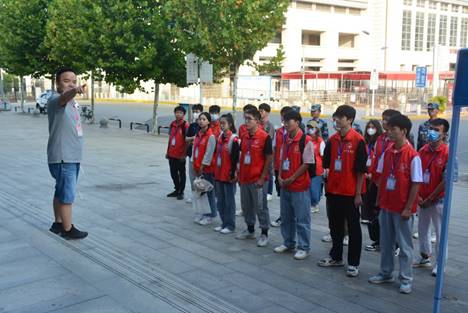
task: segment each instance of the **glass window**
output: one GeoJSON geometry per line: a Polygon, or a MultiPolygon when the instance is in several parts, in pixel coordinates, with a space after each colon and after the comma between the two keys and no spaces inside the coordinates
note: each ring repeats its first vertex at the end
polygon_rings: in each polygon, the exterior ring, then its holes
{"type": "Polygon", "coordinates": [[[412,6],[412,0],[404,0],[404,5],[412,6]]]}
{"type": "Polygon", "coordinates": [[[467,34],[468,22],[468,18],[462,18],[461,20],[461,24],[460,41],[460,46],[462,47],[466,47],[467,45],[467,34]]]}
{"type": "Polygon", "coordinates": [[[429,1],[429,9],[437,9],[437,2],[433,1],[429,1]]]}
{"type": "Polygon", "coordinates": [[[425,0],[417,0],[417,7],[421,7],[424,8],[425,6],[425,0]]]}
{"type": "Polygon", "coordinates": [[[457,33],[458,21],[458,17],[451,16],[450,29],[450,46],[452,47],[456,47],[457,45],[457,33]]]}
{"type": "Polygon", "coordinates": [[[453,5],[451,6],[452,12],[458,12],[459,8],[459,6],[451,4],[453,5]]]}
{"type": "Polygon", "coordinates": [[[463,12],[464,14],[468,14],[468,7],[463,7],[463,12]]]}
{"type": "Polygon", "coordinates": [[[344,7],[335,6],[334,8],[334,12],[337,14],[346,14],[346,8],[344,7]]]}
{"type": "Polygon", "coordinates": [[[440,5],[440,9],[443,11],[448,11],[448,4],[446,3],[441,3],[440,5]]]}
{"type": "Polygon", "coordinates": [[[302,33],[302,44],[305,45],[320,46],[321,42],[321,32],[315,31],[311,31],[303,30],[302,33]]]}
{"type": "Polygon", "coordinates": [[[297,1],[296,4],[296,8],[301,9],[313,10],[312,9],[312,3],[301,1],[297,1]]]}
{"type": "Polygon", "coordinates": [[[352,15],[361,15],[361,11],[360,9],[352,8],[347,9],[349,10],[349,14],[352,15]]]}
{"type": "Polygon", "coordinates": [[[323,12],[325,12],[330,13],[331,11],[331,6],[329,5],[320,4],[316,4],[316,11],[323,12]]]}
{"type": "Polygon", "coordinates": [[[411,16],[412,12],[408,10],[404,10],[403,12],[402,27],[402,36],[401,49],[404,50],[410,50],[411,44],[411,16]]]}
{"type": "Polygon", "coordinates": [[[434,46],[435,41],[436,21],[436,14],[428,14],[428,25],[427,36],[426,47],[426,51],[432,51],[432,49],[434,46]]]}
{"type": "Polygon", "coordinates": [[[415,51],[422,51],[423,49],[424,26],[424,13],[421,12],[417,12],[416,15],[415,34],[415,51]]]}
{"type": "Polygon", "coordinates": [[[339,33],[339,40],[338,45],[339,43],[339,48],[354,48],[355,46],[355,39],[356,35],[354,34],[339,33]]]}
{"type": "Polygon", "coordinates": [[[447,16],[442,15],[440,16],[439,27],[439,44],[445,46],[447,43],[446,39],[447,35],[447,16]]]}

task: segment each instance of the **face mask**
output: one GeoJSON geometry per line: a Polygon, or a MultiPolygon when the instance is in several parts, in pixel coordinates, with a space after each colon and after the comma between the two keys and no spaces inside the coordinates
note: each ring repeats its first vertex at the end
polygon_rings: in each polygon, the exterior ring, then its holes
{"type": "Polygon", "coordinates": [[[367,134],[371,136],[375,135],[377,130],[374,128],[368,128],[367,130],[367,134]]]}
{"type": "Polygon", "coordinates": [[[337,124],[335,120],[333,122],[333,127],[336,131],[340,131],[341,128],[337,126],[337,124]]]}
{"type": "Polygon", "coordinates": [[[201,113],[196,112],[198,113],[193,113],[193,117],[195,120],[198,119],[198,118],[200,114],[201,113]]]}
{"type": "Polygon", "coordinates": [[[435,142],[439,141],[440,137],[440,133],[438,131],[430,129],[428,132],[428,137],[427,137],[429,142],[435,142]]]}
{"type": "Polygon", "coordinates": [[[311,135],[315,135],[316,133],[316,129],[314,128],[309,128],[308,130],[308,134],[311,135]]]}
{"type": "Polygon", "coordinates": [[[211,117],[212,121],[217,121],[219,117],[219,115],[217,114],[211,114],[211,117]]]}

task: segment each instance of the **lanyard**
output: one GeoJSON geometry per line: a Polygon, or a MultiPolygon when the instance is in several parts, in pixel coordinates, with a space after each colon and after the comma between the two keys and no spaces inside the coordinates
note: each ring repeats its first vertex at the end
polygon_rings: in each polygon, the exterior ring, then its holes
{"type": "Polygon", "coordinates": [[[389,140],[387,136],[386,135],[384,139],[383,137],[380,141],[381,147],[382,145],[382,150],[380,152],[378,156],[378,159],[380,159],[380,158],[385,151],[388,146],[389,142],[389,140]]]}
{"type": "MultiPolygon", "coordinates": [[[[439,153],[435,153],[437,151],[433,151],[434,153],[434,155],[431,159],[427,166],[424,170],[425,171],[429,170],[432,163],[439,155],[441,153],[437,152],[439,153]]],[[[431,151],[433,150],[430,147],[431,151]]]]}
{"type": "Polygon", "coordinates": [[[217,157],[220,158],[222,151],[222,150],[224,146],[224,140],[227,139],[226,141],[229,143],[230,137],[231,139],[232,134],[229,135],[229,137],[224,138],[224,134],[221,134],[219,140],[218,140],[217,157]]]}
{"type": "Polygon", "coordinates": [[[391,176],[394,176],[395,170],[396,169],[397,169],[400,162],[402,152],[400,151],[396,152],[392,152],[392,161],[391,176]]]}
{"type": "Polygon", "coordinates": [[[177,124],[176,122],[175,132],[174,129],[175,128],[172,128],[173,130],[171,134],[171,138],[172,137],[178,136],[177,135],[179,128],[181,128],[184,123],[183,122],[178,125],[177,124]]]}
{"type": "Polygon", "coordinates": [[[342,155],[343,149],[343,147],[345,143],[345,141],[342,141],[340,138],[340,142],[338,148],[338,157],[340,160],[342,155]]]}
{"type": "Polygon", "coordinates": [[[286,149],[282,149],[283,151],[282,160],[286,160],[288,159],[290,146],[293,144],[294,140],[292,139],[291,138],[290,143],[286,143],[290,140],[286,139],[287,140],[283,142],[283,146],[286,145],[286,149]]]}
{"type": "Polygon", "coordinates": [[[367,154],[369,158],[371,157],[371,153],[374,149],[374,145],[376,144],[370,144],[369,146],[368,144],[367,154]]]}

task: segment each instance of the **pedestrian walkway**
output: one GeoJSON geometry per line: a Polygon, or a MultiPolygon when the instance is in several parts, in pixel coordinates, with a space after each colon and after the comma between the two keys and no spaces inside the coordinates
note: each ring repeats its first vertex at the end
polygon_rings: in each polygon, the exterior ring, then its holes
{"type": "MultiPolygon", "coordinates": [[[[102,130],[96,126],[85,126],[85,151],[74,214],[76,226],[91,234],[83,241],[66,241],[48,231],[52,218],[51,200],[54,186],[46,165],[47,117],[3,111],[0,115],[0,312],[258,312],[262,313],[291,312],[430,312],[435,281],[429,270],[415,269],[414,291],[410,296],[398,294],[397,285],[374,286],[367,283],[367,278],[378,271],[379,257],[377,253],[363,252],[360,277],[347,279],[343,268],[323,269],[316,266],[318,260],[326,255],[330,245],[319,240],[327,230],[327,221],[322,202],[321,213],[312,215],[311,257],[304,261],[295,261],[291,254],[277,255],[271,249],[282,241],[279,229],[272,229],[270,247],[258,248],[253,241],[236,241],[233,234],[223,235],[193,223],[191,207],[183,201],[165,198],[172,187],[167,162],[164,157],[167,138],[148,135],[143,132],[111,128],[102,130]]],[[[468,233],[466,229],[468,214],[464,208],[467,201],[463,196],[468,186],[456,186],[450,236],[449,257],[442,308],[444,312],[468,312],[468,297],[465,290],[468,279],[468,233]]],[[[279,201],[276,197],[270,204],[272,217],[279,215],[279,201]]],[[[242,219],[237,218],[238,230],[244,229],[242,219]]]]}

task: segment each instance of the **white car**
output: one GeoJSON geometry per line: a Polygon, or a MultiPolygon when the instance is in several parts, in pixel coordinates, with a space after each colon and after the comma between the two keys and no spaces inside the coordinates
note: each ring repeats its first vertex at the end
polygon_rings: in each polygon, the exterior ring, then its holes
{"type": "Polygon", "coordinates": [[[36,100],[36,109],[39,109],[40,113],[41,113],[45,114],[47,111],[47,103],[49,99],[54,93],[55,92],[51,90],[47,90],[39,95],[36,100]]]}

